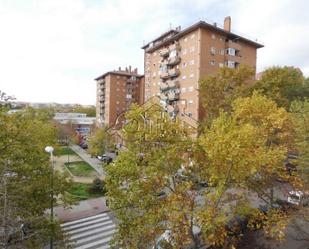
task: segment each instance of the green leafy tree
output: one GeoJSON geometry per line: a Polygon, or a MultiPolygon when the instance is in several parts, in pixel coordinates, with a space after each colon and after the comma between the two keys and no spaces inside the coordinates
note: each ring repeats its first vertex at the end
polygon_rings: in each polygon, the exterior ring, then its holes
{"type": "Polygon", "coordinates": [[[221,112],[210,127],[206,128],[197,141],[190,138],[191,131],[177,119],[173,122],[158,106],[135,107],[126,115],[127,123],[123,128],[123,136],[127,149],[122,151],[115,162],[107,167],[108,176],[106,182],[111,206],[120,222],[113,244],[115,247],[130,248],[156,248],[159,241],[167,248],[183,248],[189,245],[193,248],[197,248],[201,245],[232,246],[236,244],[238,236],[230,237],[231,232],[227,225],[235,215],[247,216],[252,227],[264,227],[265,235],[282,239],[284,235],[283,231],[288,221],[286,214],[280,211],[272,210],[265,215],[256,208],[256,201],[265,203],[270,207],[275,197],[272,190],[276,185],[275,179],[283,179],[296,186],[300,186],[301,182],[297,175],[289,175],[284,168],[285,159],[292,142],[293,126],[290,115],[282,108],[278,108],[274,101],[255,93],[250,97],[240,98],[231,103],[232,108],[230,112],[221,112]],[[207,179],[209,187],[205,190],[199,186],[207,179]],[[169,232],[166,240],[162,239],[162,234],[169,232]],[[253,194],[254,200],[250,199],[253,194]]]}
{"type": "MultiPolygon", "coordinates": [[[[1,248],[41,248],[45,245],[52,231],[55,237],[61,241],[61,234],[57,222],[51,223],[45,213],[50,206],[50,200],[51,188],[50,184],[51,174],[51,168],[48,154],[44,150],[46,145],[56,146],[56,130],[51,122],[46,121],[45,117],[41,115],[33,110],[25,110],[19,113],[12,114],[8,114],[6,109],[0,109],[0,212],[1,222],[0,224],[1,236],[0,240],[1,248]]],[[[54,203],[56,203],[56,198],[61,199],[68,184],[64,176],[57,172],[54,173],[54,203]]]]}
{"type": "Polygon", "coordinates": [[[254,87],[254,89],[259,91],[268,97],[274,100],[278,105],[287,109],[288,111],[290,104],[293,100],[302,99],[305,97],[309,97],[309,85],[302,73],[299,69],[292,67],[284,66],[286,67],[272,67],[264,71],[260,80],[257,81],[254,87]]]}
{"type": "Polygon", "coordinates": [[[101,179],[97,178],[96,177],[93,181],[92,185],[90,186],[89,191],[91,193],[105,193],[106,189],[105,191],[105,184],[101,179]]]}
{"type": "Polygon", "coordinates": [[[101,155],[110,150],[114,150],[116,148],[115,147],[112,136],[106,131],[104,127],[100,128],[97,128],[93,134],[89,137],[89,148],[88,150],[90,154],[94,156],[97,155],[101,155]]]}
{"type": "Polygon", "coordinates": [[[202,102],[202,104],[205,110],[206,117],[205,121],[210,124],[212,119],[216,118],[219,114],[219,110],[230,111],[231,109],[231,104],[235,99],[239,97],[246,96],[250,93],[250,89],[252,85],[254,76],[254,72],[253,68],[246,66],[241,65],[237,68],[233,69],[225,67],[219,70],[219,72],[215,75],[209,76],[205,78],[200,81],[200,88],[199,92],[202,102]]]}
{"type": "Polygon", "coordinates": [[[304,101],[293,101],[291,105],[291,110],[294,120],[296,134],[295,138],[296,142],[295,151],[298,156],[297,162],[297,168],[301,173],[302,177],[308,188],[309,188],[309,153],[308,149],[309,143],[309,99],[305,99],[304,101]]]}
{"type": "MultiPolygon", "coordinates": [[[[216,185],[216,194],[210,193],[209,199],[214,199],[219,207],[219,203],[226,205],[224,199],[230,195],[229,192],[234,190],[236,199],[235,200],[234,212],[238,212],[246,206],[248,211],[248,203],[252,202],[252,206],[258,199],[271,208],[276,196],[274,196],[274,189],[278,184],[276,180],[278,179],[287,181],[296,188],[301,186],[302,182],[298,175],[290,175],[286,170],[284,164],[288,151],[293,143],[293,124],[290,114],[282,108],[278,108],[275,102],[261,95],[255,93],[250,97],[239,98],[233,102],[231,115],[225,112],[221,112],[218,118],[214,120],[211,127],[206,129],[204,133],[200,138],[200,144],[204,151],[205,159],[207,166],[205,168],[211,184],[216,185]],[[249,198],[250,195],[257,196],[253,200],[249,198]]],[[[267,221],[257,226],[265,225],[265,229],[266,235],[283,239],[284,234],[283,232],[288,220],[286,215],[279,211],[268,212],[267,221]]],[[[262,214],[252,208],[248,215],[254,220],[262,214]]]]}

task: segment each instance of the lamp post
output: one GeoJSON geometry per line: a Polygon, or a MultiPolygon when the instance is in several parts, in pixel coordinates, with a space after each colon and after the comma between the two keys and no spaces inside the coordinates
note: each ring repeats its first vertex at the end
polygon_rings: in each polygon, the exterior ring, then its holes
{"type": "MultiPolygon", "coordinates": [[[[50,218],[51,223],[53,223],[53,200],[54,196],[53,195],[54,181],[53,177],[54,173],[53,153],[54,149],[52,146],[47,146],[46,148],[45,146],[45,151],[50,154],[51,166],[51,190],[50,203],[50,207],[51,211],[50,218]]],[[[50,237],[50,249],[53,249],[53,228],[52,226],[52,231],[50,237]]],[[[53,224],[52,225],[53,227],[53,224]]]]}

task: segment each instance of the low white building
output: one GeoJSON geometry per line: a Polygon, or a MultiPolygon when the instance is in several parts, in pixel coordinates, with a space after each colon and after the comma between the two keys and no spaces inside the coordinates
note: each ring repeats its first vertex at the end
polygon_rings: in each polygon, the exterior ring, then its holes
{"type": "Polygon", "coordinates": [[[61,124],[68,124],[70,123],[78,125],[94,125],[96,120],[96,118],[94,117],[87,117],[87,114],[83,113],[55,113],[55,115],[53,119],[57,122],[61,124]]]}

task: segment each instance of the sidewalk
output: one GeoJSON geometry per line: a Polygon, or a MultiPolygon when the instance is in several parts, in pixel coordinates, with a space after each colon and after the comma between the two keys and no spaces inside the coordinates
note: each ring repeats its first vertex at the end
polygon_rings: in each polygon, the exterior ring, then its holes
{"type": "Polygon", "coordinates": [[[71,145],[70,148],[75,152],[85,161],[96,170],[96,171],[99,175],[104,177],[105,176],[106,176],[105,170],[104,172],[102,165],[102,162],[97,159],[98,158],[93,158],[84,150],[77,145],[71,145]]]}
{"type": "Polygon", "coordinates": [[[105,203],[105,197],[99,197],[101,198],[90,199],[82,201],[81,201],[76,205],[74,205],[69,208],[65,208],[62,206],[58,206],[54,208],[54,212],[56,217],[63,222],[72,221],[77,219],[84,218],[90,216],[99,214],[105,212],[109,212],[110,210],[106,207],[105,203]]]}

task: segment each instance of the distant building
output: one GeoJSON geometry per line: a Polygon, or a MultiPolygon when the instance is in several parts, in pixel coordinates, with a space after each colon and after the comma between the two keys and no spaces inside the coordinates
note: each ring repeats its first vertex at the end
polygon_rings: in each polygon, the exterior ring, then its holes
{"type": "Polygon", "coordinates": [[[87,117],[87,114],[83,113],[55,113],[55,115],[53,119],[58,125],[59,126],[65,126],[68,128],[70,128],[75,131],[82,135],[88,135],[93,127],[94,127],[96,119],[95,117],[87,117]]]}
{"type": "Polygon", "coordinates": [[[145,101],[155,96],[160,98],[162,104],[171,115],[175,117],[176,115],[189,117],[195,120],[200,121],[205,115],[199,96],[199,83],[200,79],[206,76],[216,74],[221,67],[237,68],[241,64],[249,65],[256,71],[257,48],[263,48],[263,45],[255,41],[239,35],[231,31],[231,17],[225,17],[224,24],[221,28],[217,23],[210,24],[204,21],[200,21],[183,30],[179,27],[171,30],[159,36],[155,39],[142,47],[145,53],[145,101]]]}
{"type": "MultiPolygon", "coordinates": [[[[118,117],[129,109],[132,103],[142,104],[144,101],[144,76],[139,74],[138,73],[137,69],[132,70],[130,65],[130,67],[123,70],[120,68],[116,71],[111,71],[107,72],[100,76],[95,79],[97,83],[96,110],[96,120],[98,126],[115,126],[118,117]]],[[[123,122],[123,120],[119,120],[117,121],[123,122]]]]}

